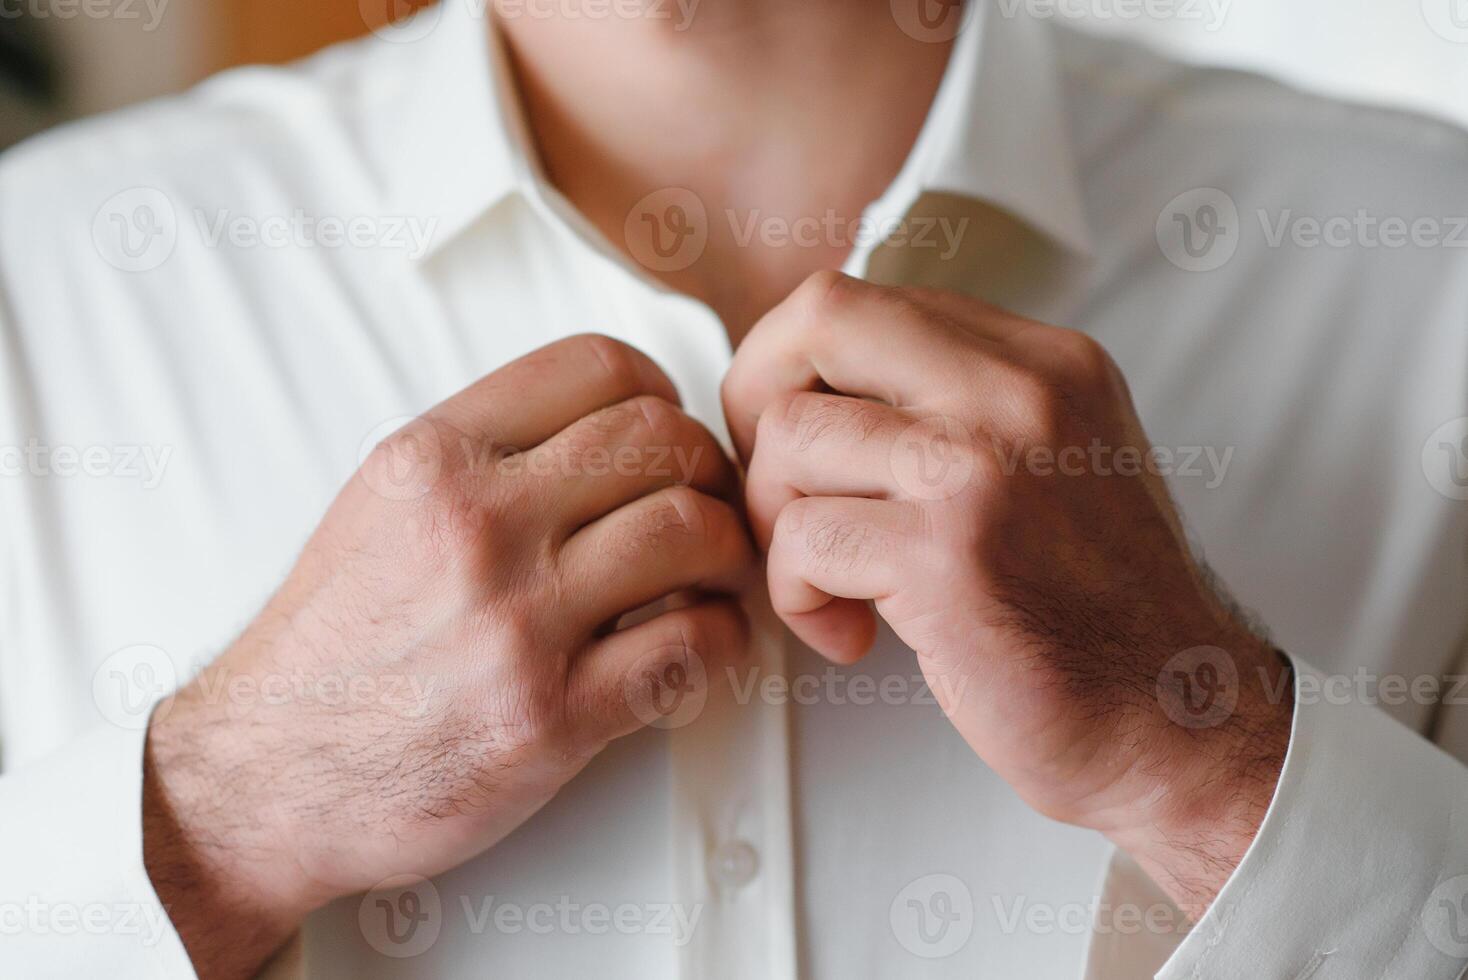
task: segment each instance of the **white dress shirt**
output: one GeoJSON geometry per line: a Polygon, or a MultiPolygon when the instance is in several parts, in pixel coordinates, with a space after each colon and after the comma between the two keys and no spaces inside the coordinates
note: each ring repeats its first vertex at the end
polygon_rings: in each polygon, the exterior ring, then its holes
{"type": "MultiPolygon", "coordinates": [[[[1468,961],[1468,773],[1447,753],[1468,751],[1468,687],[1453,682],[1468,616],[1468,136],[1425,118],[1331,103],[1243,73],[1200,70],[975,4],[918,144],[889,190],[867,210],[874,225],[939,217],[965,229],[958,249],[858,242],[846,271],[875,279],[951,285],[1095,335],[1120,362],[1194,536],[1215,569],[1297,661],[1295,732],[1277,795],[1253,847],[1206,918],[1189,932],[1161,893],[1098,836],[1037,817],[965,746],[926,691],[912,653],[887,632],[859,666],[831,668],[762,616],[753,640],[761,687],[714,696],[693,723],[619,741],[528,823],[482,857],[402,893],[344,899],[314,915],[271,969],[283,977],[848,979],[860,977],[1091,978],[1454,978],[1468,961]]],[[[4,977],[191,977],[191,967],[141,865],[140,767],[148,705],[226,648],[280,583],[315,522],[376,437],[507,361],[565,334],[599,330],[641,347],[669,371],[694,415],[723,435],[716,389],[732,358],[724,327],[705,305],[672,292],[605,240],[548,185],[533,158],[498,46],[467,0],[447,0],[407,25],[287,67],[234,70],[184,95],[45,134],[0,159],[0,964],[4,977]]]]}

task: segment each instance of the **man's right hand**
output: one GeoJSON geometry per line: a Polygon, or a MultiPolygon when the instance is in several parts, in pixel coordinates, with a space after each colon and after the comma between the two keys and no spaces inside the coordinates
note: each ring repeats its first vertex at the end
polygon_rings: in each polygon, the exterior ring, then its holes
{"type": "Polygon", "coordinates": [[[144,790],[144,848],[148,871],[202,977],[250,975],[316,906],[400,874],[431,875],[465,862],[524,822],[611,741],[658,717],[661,678],[714,677],[745,652],[747,627],[734,596],[749,581],[754,554],[737,510],[737,473],[713,437],[678,408],[672,383],[645,355],[605,337],[581,336],[545,347],[480,380],[381,443],[333,503],[281,590],[239,640],[199,677],[159,707],[150,726],[144,790]],[[678,606],[634,627],[616,628],[622,616],[671,595],[678,606]],[[243,706],[229,694],[260,691],[243,706]]]}

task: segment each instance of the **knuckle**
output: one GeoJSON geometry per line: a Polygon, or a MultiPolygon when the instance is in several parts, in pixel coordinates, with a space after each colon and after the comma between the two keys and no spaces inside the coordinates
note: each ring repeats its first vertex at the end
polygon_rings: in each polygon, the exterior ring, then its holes
{"type": "Polygon", "coordinates": [[[525,602],[502,603],[493,615],[492,624],[487,630],[494,635],[497,646],[509,652],[514,659],[519,660],[535,656],[544,644],[546,638],[540,619],[531,603],[525,602]]]}
{"type": "Polygon", "coordinates": [[[1060,332],[1055,341],[1057,351],[1062,359],[1064,376],[1069,381],[1087,388],[1096,388],[1110,383],[1118,371],[1114,362],[1103,345],[1090,336],[1078,331],[1066,330],[1060,332]]]}
{"type": "Polygon", "coordinates": [[[712,637],[712,632],[705,626],[702,618],[694,615],[683,615],[673,621],[663,636],[661,646],[657,653],[657,658],[661,666],[679,665],[689,667],[702,658],[708,642],[712,637]]]}
{"type": "Polygon", "coordinates": [[[490,509],[469,490],[461,479],[446,478],[438,481],[418,502],[414,519],[420,538],[433,554],[445,559],[453,558],[476,546],[481,540],[490,519],[490,509]]]}
{"type": "Polygon", "coordinates": [[[564,447],[572,462],[583,462],[592,453],[610,454],[614,447],[620,454],[627,447],[670,444],[676,439],[684,424],[681,410],[659,396],[641,395],[604,408],[580,420],[567,435],[564,447]]]}
{"type": "Polygon", "coordinates": [[[848,301],[853,291],[855,280],[836,270],[824,269],[811,274],[797,287],[795,298],[801,313],[808,319],[818,322],[828,317],[848,301]]]}
{"type": "Polygon", "coordinates": [[[678,485],[661,492],[661,502],[653,510],[651,516],[655,532],[661,536],[667,535],[706,538],[718,523],[718,517],[713,499],[687,486],[678,485]]]}
{"type": "Polygon", "coordinates": [[[583,334],[571,341],[583,347],[587,355],[598,363],[607,381],[617,388],[625,390],[634,390],[640,387],[642,378],[642,356],[630,345],[602,334],[583,334]]]}
{"type": "Polygon", "coordinates": [[[805,392],[781,392],[759,417],[756,430],[756,445],[770,447],[785,447],[790,440],[790,436],[798,425],[806,404],[805,392]]]}
{"type": "Polygon", "coordinates": [[[672,443],[685,427],[687,418],[681,410],[665,399],[654,395],[642,395],[630,401],[630,408],[636,412],[647,437],[657,444],[672,443]]]}
{"type": "Polygon", "coordinates": [[[1009,385],[1013,402],[1020,417],[1020,428],[1044,443],[1062,438],[1067,431],[1074,413],[1073,397],[1062,382],[1033,371],[1018,371],[1010,380],[1009,385]]]}
{"type": "Polygon", "coordinates": [[[720,401],[727,413],[732,412],[738,406],[742,406],[746,401],[743,363],[736,352],[735,358],[730,368],[721,382],[719,388],[720,401]]]}
{"type": "Polygon", "coordinates": [[[775,543],[788,545],[796,543],[811,516],[811,498],[801,497],[786,504],[776,516],[773,532],[775,543]]]}

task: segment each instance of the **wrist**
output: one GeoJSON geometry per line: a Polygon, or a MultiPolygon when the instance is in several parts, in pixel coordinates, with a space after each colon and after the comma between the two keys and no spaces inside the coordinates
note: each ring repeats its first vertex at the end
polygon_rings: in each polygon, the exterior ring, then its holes
{"type": "Polygon", "coordinates": [[[1129,853],[1195,922],[1207,910],[1241,862],[1259,830],[1273,800],[1289,746],[1293,719],[1292,669],[1281,653],[1261,642],[1240,659],[1237,676],[1238,701],[1218,724],[1196,729],[1170,724],[1160,742],[1164,747],[1162,760],[1149,768],[1161,775],[1146,799],[1133,808],[1134,818],[1107,830],[1110,841],[1129,853]]]}
{"type": "Polygon", "coordinates": [[[143,849],[147,873],[202,978],[252,975],[298,927],[307,914],[325,901],[281,844],[294,838],[279,823],[263,781],[252,777],[260,768],[245,764],[249,734],[210,713],[209,706],[186,689],[160,708],[150,726],[145,752],[143,790],[143,849]]]}

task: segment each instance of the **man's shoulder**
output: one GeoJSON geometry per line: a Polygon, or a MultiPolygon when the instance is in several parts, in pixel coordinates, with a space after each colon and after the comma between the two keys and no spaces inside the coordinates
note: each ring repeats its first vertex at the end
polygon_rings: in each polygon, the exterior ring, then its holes
{"type": "Polygon", "coordinates": [[[1080,155],[1101,166],[1113,157],[1150,151],[1184,180],[1207,175],[1237,176],[1261,192],[1284,191],[1312,202],[1369,205],[1444,205],[1443,194],[1459,194],[1468,172],[1468,131],[1446,119],[1404,109],[1366,104],[1316,93],[1256,72],[1188,63],[1141,44],[1066,29],[1055,32],[1080,155]]]}
{"type": "Polygon", "coordinates": [[[372,38],[338,45],[289,66],[247,66],[220,73],[185,92],[55,127],[0,154],[0,206],[10,233],[29,235],[105,206],[109,198],[141,189],[157,190],[180,204],[228,199],[280,180],[285,184],[351,158],[350,153],[332,154],[333,147],[350,152],[358,142],[382,88],[366,82],[394,71],[403,54],[372,38]]]}

